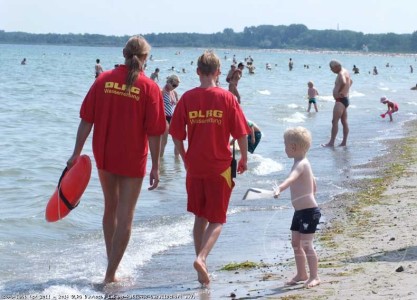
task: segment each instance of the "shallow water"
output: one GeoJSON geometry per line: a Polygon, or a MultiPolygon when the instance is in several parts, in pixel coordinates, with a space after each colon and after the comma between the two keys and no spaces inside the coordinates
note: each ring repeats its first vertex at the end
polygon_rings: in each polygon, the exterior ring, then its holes
{"type": "MultiPolygon", "coordinates": [[[[288,192],[284,193],[280,201],[270,200],[242,201],[242,197],[248,187],[271,188],[274,182],[284,179],[293,164],[285,155],[282,134],[287,127],[302,125],[312,130],[313,143],[309,156],[318,184],[317,201],[322,203],[347,190],[346,181],[367,176],[366,172],[351,168],[372,159],[387,151],[381,141],[403,135],[403,123],[417,116],[417,92],[409,89],[417,82],[415,74],[409,73],[409,65],[416,64],[416,56],[372,55],[374,54],[259,50],[216,50],[223,61],[221,84],[226,87],[225,76],[230,66],[233,53],[240,61],[251,54],[256,67],[255,76],[245,73],[239,84],[243,109],[248,118],[257,123],[264,133],[255,154],[249,156],[249,171],[237,178],[228,213],[228,221],[218,242],[209,259],[209,269],[215,271],[231,261],[258,260],[279,261],[291,256],[288,227],[293,214],[288,192]],[[354,76],[349,111],[350,133],[347,147],[331,149],[319,147],[329,139],[333,105],[332,92],[335,76],[328,68],[328,62],[336,57],[350,70],[355,63],[362,73],[354,76]],[[320,95],[318,99],[319,113],[305,113],[307,105],[306,94],[308,80],[313,80],[320,95]],[[379,116],[386,108],[378,102],[383,95],[398,102],[400,109],[391,123],[379,116]],[[294,69],[289,73],[287,65],[290,56],[294,62],[294,69]],[[379,76],[369,74],[374,65],[378,67],[379,76]],[[266,62],[274,66],[270,71],[265,69],[266,62]],[[389,61],[391,68],[384,67],[389,61]]],[[[106,261],[101,225],[103,209],[102,195],[95,167],[91,180],[79,206],[64,219],[55,223],[47,223],[44,218],[45,206],[53,192],[63,168],[72,151],[79,119],[79,107],[94,78],[95,59],[99,57],[105,70],[123,61],[120,48],[84,47],[0,45],[0,203],[0,294],[62,295],[67,294],[100,295],[93,285],[103,279],[106,261]],[[27,65],[19,65],[23,57],[27,57],[27,65]]],[[[120,266],[119,274],[132,284],[119,292],[128,293],[133,289],[144,293],[173,292],[180,286],[191,288],[196,287],[192,262],[194,257],[191,231],[194,217],[186,212],[185,175],[183,165],[174,159],[171,140],[161,165],[161,186],[155,191],[147,191],[147,176],[137,207],[131,241],[120,266]]],[[[181,82],[178,90],[179,94],[199,84],[194,68],[201,49],[153,48],[152,52],[154,60],[148,62],[147,75],[159,66],[161,87],[172,66],[179,71],[184,67],[187,73],[178,72],[181,82]]],[[[90,137],[83,152],[92,158],[90,137]]]]}

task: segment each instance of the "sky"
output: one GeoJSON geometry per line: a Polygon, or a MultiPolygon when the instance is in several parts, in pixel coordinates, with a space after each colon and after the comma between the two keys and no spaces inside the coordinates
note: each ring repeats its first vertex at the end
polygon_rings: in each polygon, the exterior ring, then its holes
{"type": "Polygon", "coordinates": [[[121,36],[138,34],[187,32],[206,33],[222,32],[226,28],[230,28],[237,32],[242,32],[245,27],[264,25],[279,25],[304,24],[310,29],[324,30],[329,29],[349,30],[366,33],[412,33],[417,30],[417,0],[350,0],[346,1],[322,0],[181,0],[73,0],[69,1],[53,0],[0,0],[0,29],[7,32],[16,31],[35,33],[85,34],[83,33],[121,36]]]}

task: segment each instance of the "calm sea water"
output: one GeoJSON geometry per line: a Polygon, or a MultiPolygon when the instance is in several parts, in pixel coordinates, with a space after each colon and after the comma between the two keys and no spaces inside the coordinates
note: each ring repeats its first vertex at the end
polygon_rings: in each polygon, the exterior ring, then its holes
{"type": "MultiPolygon", "coordinates": [[[[217,53],[222,59],[222,85],[227,88],[225,78],[234,54],[239,62],[251,54],[256,68],[254,76],[246,73],[239,83],[243,109],[248,118],[257,123],[263,132],[262,140],[255,153],[249,156],[249,171],[237,178],[228,213],[228,222],[209,260],[211,272],[232,261],[257,260],[278,261],[292,256],[289,241],[289,224],[293,213],[288,192],[284,193],[279,201],[270,200],[242,201],[242,197],[248,187],[271,188],[274,182],[284,179],[293,164],[285,155],[282,134],[287,127],[302,125],[310,129],[313,136],[313,143],[309,156],[318,184],[317,200],[321,203],[331,200],[332,196],[347,191],[345,181],[366,176],[366,171],[354,167],[375,158],[386,151],[381,141],[403,135],[403,123],[417,117],[417,92],[409,90],[417,81],[416,74],[410,73],[409,65],[417,66],[416,56],[376,55],[372,54],[291,52],[267,50],[233,50],[217,49],[217,53]],[[355,63],[362,72],[354,76],[349,110],[350,134],[347,147],[331,149],[319,147],[329,139],[333,105],[332,92],[335,76],[328,68],[328,62],[335,57],[350,71],[355,63]],[[319,112],[308,114],[306,96],[308,80],[313,80],[320,94],[318,98],[319,112]],[[379,116],[387,108],[378,102],[383,95],[398,102],[400,109],[391,123],[379,116]],[[290,73],[287,64],[290,57],[294,62],[294,68],[290,73]],[[375,65],[380,74],[376,76],[370,74],[375,65]],[[272,70],[265,70],[265,63],[271,63],[272,70]]],[[[104,68],[109,69],[124,60],[120,48],[0,45],[0,295],[100,295],[93,285],[102,281],[106,266],[106,258],[101,226],[103,207],[102,195],[95,167],[91,180],[79,206],[64,219],[55,223],[46,223],[44,216],[45,208],[64,166],[72,151],[79,119],[79,107],[94,78],[95,59],[100,58],[104,68]],[[23,57],[27,57],[27,65],[19,65],[23,57]]],[[[147,177],[137,207],[132,238],[119,269],[119,275],[130,283],[121,293],[129,293],[133,290],[143,293],[169,293],[185,287],[192,290],[197,287],[192,263],[194,256],[191,231],[194,217],[186,212],[185,173],[182,163],[174,160],[172,141],[161,164],[161,186],[155,191],[147,191],[147,177]]],[[[173,66],[180,77],[179,94],[199,84],[194,65],[202,49],[153,48],[153,60],[148,62],[148,75],[157,67],[161,69],[159,85],[163,85],[167,76],[174,72],[170,70],[173,66]]],[[[84,152],[92,157],[91,136],[85,145],[84,152]]]]}

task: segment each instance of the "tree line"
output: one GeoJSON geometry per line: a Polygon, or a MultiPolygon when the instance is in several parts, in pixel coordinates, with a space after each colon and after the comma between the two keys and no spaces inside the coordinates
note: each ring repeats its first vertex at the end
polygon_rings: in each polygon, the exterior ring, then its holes
{"type": "MultiPolygon", "coordinates": [[[[143,35],[153,47],[194,47],[219,48],[291,49],[322,50],[355,51],[361,51],[365,49],[374,52],[393,52],[410,53],[417,52],[417,30],[410,34],[397,34],[393,33],[375,34],[368,34],[347,30],[312,30],[301,24],[293,24],[288,26],[284,25],[266,25],[245,27],[243,32],[236,32],[229,27],[220,32],[211,34],[189,33],[155,33],[143,35]]],[[[40,44],[63,45],[98,46],[124,46],[129,36],[109,36],[97,34],[36,34],[21,32],[6,32],[0,29],[0,44],[40,44]]]]}

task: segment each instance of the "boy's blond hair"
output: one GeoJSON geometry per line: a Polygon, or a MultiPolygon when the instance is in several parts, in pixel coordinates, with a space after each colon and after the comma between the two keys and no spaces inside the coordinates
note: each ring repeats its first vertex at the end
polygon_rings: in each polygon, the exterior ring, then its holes
{"type": "Polygon", "coordinates": [[[299,126],[300,127],[288,128],[284,133],[284,140],[287,142],[296,144],[296,145],[302,147],[300,148],[304,150],[304,153],[307,153],[310,147],[312,142],[312,138],[311,134],[309,130],[303,127],[299,126]]]}
{"type": "Polygon", "coordinates": [[[212,75],[216,73],[220,68],[220,60],[216,54],[212,51],[207,50],[198,58],[198,62],[197,64],[198,68],[203,75],[212,75]]]}

